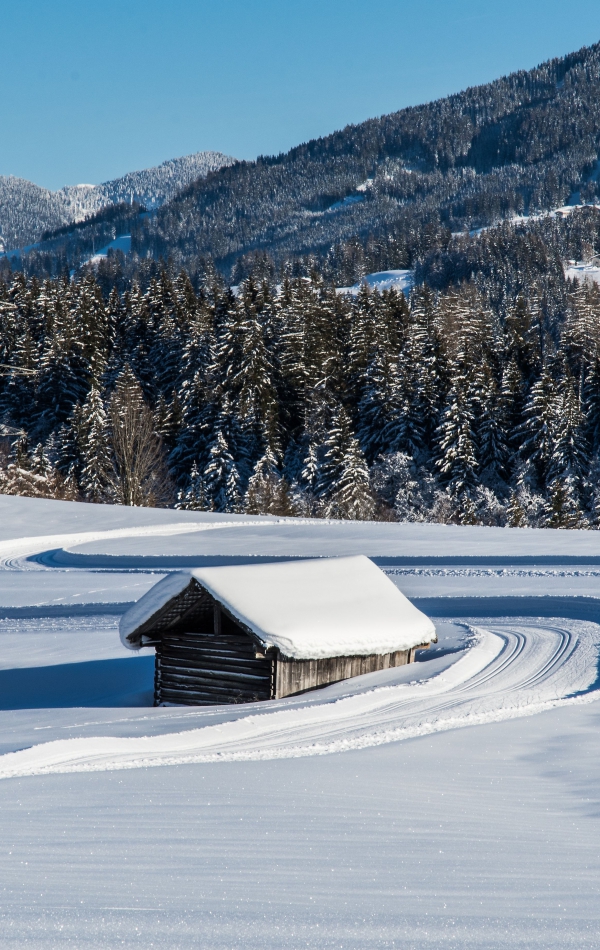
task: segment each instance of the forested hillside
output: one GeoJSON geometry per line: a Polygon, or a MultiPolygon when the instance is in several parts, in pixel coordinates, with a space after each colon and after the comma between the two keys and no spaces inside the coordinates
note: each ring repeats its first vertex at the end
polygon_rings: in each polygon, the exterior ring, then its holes
{"type": "Polygon", "coordinates": [[[96,278],[39,283],[18,277],[0,292],[0,360],[4,366],[0,397],[4,457],[1,467],[2,491],[135,504],[173,504],[207,510],[495,524],[596,527],[600,521],[598,485],[600,438],[600,295],[596,287],[566,284],[564,322],[549,324],[543,298],[534,293],[516,297],[502,320],[472,283],[438,295],[423,286],[409,301],[393,291],[381,295],[364,288],[355,297],[337,293],[317,275],[287,279],[278,287],[249,278],[236,295],[215,280],[195,291],[184,274],[172,281],[165,271],[142,291],[138,285],[104,298],[96,278]]]}
{"type": "Polygon", "coordinates": [[[132,198],[102,210],[88,221],[56,230],[20,260],[0,260],[0,430],[2,491],[132,504],[175,505],[208,510],[512,525],[600,527],[600,289],[573,276],[599,276],[600,45],[452,97],[356,126],[278,156],[214,170],[150,215],[132,198]],[[390,268],[409,269],[415,285],[409,299],[394,290],[378,293],[358,284],[365,274],[390,268]],[[125,232],[132,235],[132,252],[89,262],[94,251],[125,232]]]}
{"type": "Polygon", "coordinates": [[[49,231],[82,221],[109,206],[124,203],[136,203],[147,208],[157,208],[194,180],[232,162],[231,158],[216,152],[200,152],[195,154],[167,161],[156,167],[130,173],[120,178],[98,185],[84,185],[68,186],[53,192],[13,176],[0,176],[0,249],[19,248],[39,240],[49,231]]]}
{"type": "MultiPolygon", "coordinates": [[[[138,259],[162,259],[195,277],[207,257],[234,283],[251,273],[256,255],[267,253],[277,271],[293,265],[309,271],[313,264],[340,286],[346,283],[347,261],[354,261],[354,277],[363,275],[372,264],[359,258],[376,258],[376,268],[418,268],[428,252],[446,247],[453,235],[492,225],[517,215],[531,215],[570,203],[595,203],[599,192],[600,116],[600,45],[437,101],[364,122],[294,148],[287,154],[234,163],[190,184],[153,214],[133,223],[131,273],[135,272],[138,259]]],[[[56,277],[64,265],[76,270],[83,261],[78,243],[64,239],[60,247],[44,245],[22,264],[28,273],[56,277]]]]}
{"type": "Polygon", "coordinates": [[[439,242],[442,233],[478,228],[514,214],[529,214],[566,204],[571,198],[592,201],[598,193],[597,173],[600,144],[600,45],[563,58],[432,103],[372,120],[300,146],[284,155],[235,165],[193,185],[136,228],[133,246],[139,253],[173,259],[177,265],[189,266],[196,254],[209,254],[223,267],[231,266],[238,257],[258,248],[267,250],[276,262],[309,253],[328,254],[332,246],[355,236],[362,241],[395,233],[403,250],[387,267],[413,267],[421,257],[423,243],[439,242]]]}

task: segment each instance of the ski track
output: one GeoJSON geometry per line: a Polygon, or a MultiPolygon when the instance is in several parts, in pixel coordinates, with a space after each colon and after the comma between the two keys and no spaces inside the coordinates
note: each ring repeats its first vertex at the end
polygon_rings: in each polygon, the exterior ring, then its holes
{"type": "MultiPolygon", "coordinates": [[[[247,521],[243,520],[231,521],[173,523],[164,525],[152,525],[83,532],[33,536],[0,541],[0,571],[7,570],[23,571],[56,570],[26,560],[33,555],[39,555],[46,551],[62,548],[67,549],[98,541],[147,537],[166,537],[215,530],[253,527],[260,529],[271,527],[275,524],[293,525],[302,527],[312,523],[309,519],[287,518],[273,518],[265,521],[247,521]]],[[[326,519],[318,524],[327,524],[326,519]]]]}
{"type": "MultiPolygon", "coordinates": [[[[592,702],[600,698],[600,690],[595,689],[600,645],[600,625],[584,621],[527,617],[472,621],[473,644],[444,672],[418,682],[372,687],[372,683],[340,697],[333,687],[306,698],[241,707],[236,719],[210,725],[215,709],[196,712],[208,724],[185,731],[138,737],[90,737],[50,741],[0,756],[0,778],[56,773],[117,770],[201,762],[278,759],[329,754],[412,738],[451,729],[529,715],[563,704],[592,702]]],[[[224,528],[248,527],[248,521],[177,523],[17,538],[0,542],[0,571],[50,570],[25,560],[32,555],[56,548],[65,548],[108,539],[171,536],[224,528]]],[[[598,576],[598,570],[461,568],[412,568],[388,570],[389,574],[439,576],[524,576],[598,576]]],[[[305,519],[276,519],[252,524],[263,529],[281,523],[297,526],[309,524],[305,519]]]]}
{"type": "Polygon", "coordinates": [[[242,715],[236,720],[182,732],[135,738],[99,737],[51,741],[0,757],[0,778],[57,773],[100,771],[207,762],[276,759],[329,754],[387,743],[457,728],[525,716],[568,703],[592,702],[600,698],[600,692],[589,688],[596,682],[600,627],[588,622],[525,619],[497,620],[473,629],[476,644],[443,673],[422,683],[383,687],[332,701],[324,689],[322,702],[288,710],[273,702],[256,713],[242,715]]]}
{"type": "MultiPolygon", "coordinates": [[[[96,541],[142,537],[165,537],[214,530],[224,528],[247,527],[246,522],[219,522],[213,523],[193,522],[111,529],[102,531],[35,536],[8,540],[0,542],[0,570],[48,570],[48,568],[25,560],[46,551],[61,548],[75,547],[96,541]]],[[[273,522],[257,523],[256,527],[265,527],[273,522]]]]}

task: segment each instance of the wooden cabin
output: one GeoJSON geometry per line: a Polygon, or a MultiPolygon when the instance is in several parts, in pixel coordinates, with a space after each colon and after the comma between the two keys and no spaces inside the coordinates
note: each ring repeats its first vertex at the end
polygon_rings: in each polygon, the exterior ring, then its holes
{"type": "Polygon", "coordinates": [[[365,556],[206,568],[168,574],[123,616],[120,627],[122,643],[131,650],[155,647],[155,705],[202,705],[255,702],[297,694],[358,675],[411,663],[417,649],[427,647],[436,634],[432,622],[408,601],[384,573],[365,556]]]}

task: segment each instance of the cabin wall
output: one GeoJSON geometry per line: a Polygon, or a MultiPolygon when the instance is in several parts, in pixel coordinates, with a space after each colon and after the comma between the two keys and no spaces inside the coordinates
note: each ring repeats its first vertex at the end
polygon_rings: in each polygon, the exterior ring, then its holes
{"type": "Polygon", "coordinates": [[[202,595],[191,616],[183,619],[172,628],[162,631],[156,643],[154,704],[201,705],[244,703],[272,699],[274,672],[273,658],[259,653],[253,640],[229,617],[224,614],[220,607],[206,591],[202,595]]]}
{"type": "Polygon", "coordinates": [[[202,633],[195,631],[183,631],[162,635],[160,644],[156,648],[155,673],[155,704],[207,705],[250,702],[270,699],[272,695],[273,663],[272,659],[256,657],[254,646],[246,635],[202,633]]]}
{"type": "Polygon", "coordinates": [[[275,682],[275,698],[281,698],[363,674],[405,665],[413,658],[414,651],[405,650],[383,655],[375,655],[325,658],[317,660],[307,660],[277,659],[275,682]]]}

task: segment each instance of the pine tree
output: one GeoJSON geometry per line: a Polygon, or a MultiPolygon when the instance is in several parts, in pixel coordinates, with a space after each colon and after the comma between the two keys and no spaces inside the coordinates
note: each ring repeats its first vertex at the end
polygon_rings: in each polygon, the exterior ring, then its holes
{"type": "Polygon", "coordinates": [[[332,489],[329,503],[326,512],[329,517],[340,517],[351,520],[369,520],[373,516],[375,504],[370,485],[369,470],[357,439],[351,436],[344,450],[341,462],[339,476],[332,489]]]}
{"type": "Polygon", "coordinates": [[[566,528],[570,529],[586,527],[586,523],[580,508],[576,489],[570,476],[565,478],[555,478],[549,486],[549,498],[544,511],[544,526],[552,528],[566,528]]]}
{"type": "Polygon", "coordinates": [[[555,400],[553,434],[551,455],[548,466],[548,477],[552,480],[557,478],[563,481],[568,480],[572,483],[574,491],[579,491],[583,475],[589,464],[584,434],[584,417],[579,404],[579,399],[567,368],[564,368],[558,393],[555,400]]]}
{"type": "Polygon", "coordinates": [[[357,439],[353,434],[348,414],[342,406],[334,411],[330,431],[324,443],[324,454],[317,491],[326,500],[326,514],[330,517],[347,517],[353,520],[368,519],[373,514],[374,502],[369,483],[369,472],[357,439]]]}
{"type": "Polygon", "coordinates": [[[478,418],[477,422],[479,451],[479,466],[481,477],[488,485],[497,490],[503,484],[507,474],[509,455],[506,440],[502,401],[500,397],[496,383],[488,366],[486,365],[482,380],[482,385],[479,395],[478,418]]]}
{"type": "Polygon", "coordinates": [[[459,377],[450,390],[448,395],[438,431],[439,456],[436,465],[452,497],[456,499],[458,506],[465,505],[473,496],[478,480],[476,473],[477,465],[472,427],[473,423],[473,412],[467,397],[465,379],[459,377]]]}
{"type": "Polygon", "coordinates": [[[268,447],[263,457],[257,462],[253,474],[249,480],[245,498],[244,510],[250,514],[269,514],[287,516],[294,514],[289,494],[289,488],[285,479],[279,471],[276,458],[268,447]]]}
{"type": "Polygon", "coordinates": [[[178,493],[178,500],[175,508],[182,509],[204,511],[212,510],[211,504],[208,500],[204,480],[199,470],[196,461],[192,466],[187,489],[178,493]]]}
{"type": "Polygon", "coordinates": [[[358,419],[357,434],[362,448],[367,458],[372,462],[377,456],[388,448],[409,440],[405,435],[405,430],[397,424],[398,417],[402,415],[397,367],[386,351],[378,350],[365,373],[363,394],[358,407],[358,419]],[[391,432],[395,427],[397,432],[391,432]]]}
{"type": "Polygon", "coordinates": [[[231,506],[236,504],[239,491],[239,477],[233,457],[223,433],[219,430],[208,454],[208,461],[203,477],[206,495],[209,504],[217,511],[224,512],[233,510],[231,506]]]}
{"type": "Polygon", "coordinates": [[[518,493],[514,490],[513,490],[510,495],[509,503],[507,509],[507,527],[517,527],[521,528],[527,526],[527,515],[525,510],[520,501],[518,493]]]}
{"type": "Polygon", "coordinates": [[[114,473],[112,454],[109,441],[109,426],[101,392],[94,384],[82,408],[79,433],[80,453],[83,463],[80,479],[81,488],[88,501],[101,502],[113,498],[112,485],[114,473]]]}
{"type": "Polygon", "coordinates": [[[523,457],[530,460],[536,467],[540,481],[544,484],[547,477],[553,450],[553,440],[556,404],[556,390],[554,381],[546,365],[539,380],[533,384],[524,413],[525,419],[519,431],[521,439],[520,450],[523,457]]]}

